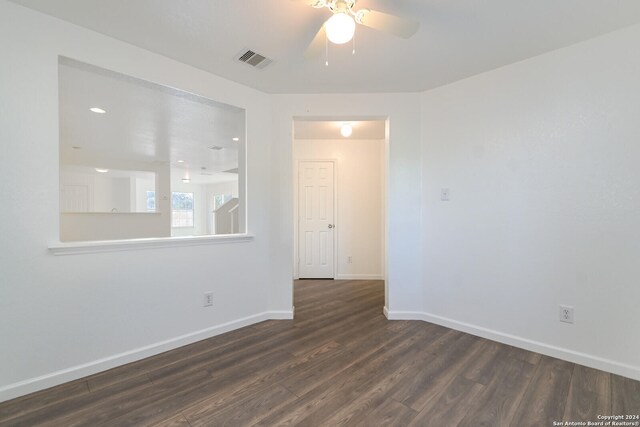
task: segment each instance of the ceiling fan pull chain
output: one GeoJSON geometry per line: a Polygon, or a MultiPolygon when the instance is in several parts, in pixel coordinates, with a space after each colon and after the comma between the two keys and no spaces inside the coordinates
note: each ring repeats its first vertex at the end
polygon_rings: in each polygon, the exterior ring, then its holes
{"type": "Polygon", "coordinates": [[[353,46],[352,55],[355,55],[356,51],[356,40],[355,42],[356,37],[355,32],[352,40],[353,42],[353,46]]]}
{"type": "Polygon", "coordinates": [[[328,54],[328,37],[325,37],[325,66],[329,67],[328,54]]]}

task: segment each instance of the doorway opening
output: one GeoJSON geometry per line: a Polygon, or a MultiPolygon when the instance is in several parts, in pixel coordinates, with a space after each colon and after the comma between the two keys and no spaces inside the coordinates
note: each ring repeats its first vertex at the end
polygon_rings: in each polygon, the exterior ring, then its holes
{"type": "Polygon", "coordinates": [[[385,280],[385,209],[386,205],[385,186],[386,181],[387,119],[349,120],[334,120],[299,118],[293,122],[294,279],[385,280]]]}

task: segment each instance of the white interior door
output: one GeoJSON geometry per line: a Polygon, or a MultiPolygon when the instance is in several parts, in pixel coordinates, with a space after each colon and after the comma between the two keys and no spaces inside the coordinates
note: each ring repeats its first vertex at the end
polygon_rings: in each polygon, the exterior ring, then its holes
{"type": "Polygon", "coordinates": [[[304,161],[299,163],[298,196],[298,220],[299,227],[298,240],[299,278],[334,278],[334,232],[335,228],[334,219],[334,162],[318,161],[304,161]]]}

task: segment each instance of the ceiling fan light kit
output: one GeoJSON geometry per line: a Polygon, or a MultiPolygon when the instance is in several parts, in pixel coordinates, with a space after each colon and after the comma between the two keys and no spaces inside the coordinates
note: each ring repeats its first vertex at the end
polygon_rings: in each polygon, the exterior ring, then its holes
{"type": "Polygon", "coordinates": [[[356,24],[362,25],[373,29],[395,35],[402,38],[408,39],[416,33],[419,27],[419,23],[389,14],[368,9],[354,10],[357,0],[305,0],[307,4],[317,9],[328,8],[333,14],[322,26],[310,44],[305,54],[308,59],[318,56],[325,47],[325,53],[329,51],[325,44],[329,41],[335,44],[344,44],[354,39],[356,24]]]}
{"type": "Polygon", "coordinates": [[[342,13],[337,13],[327,20],[325,24],[325,28],[327,37],[333,44],[343,44],[349,42],[354,36],[356,24],[352,17],[345,13],[341,12],[342,13]]]}

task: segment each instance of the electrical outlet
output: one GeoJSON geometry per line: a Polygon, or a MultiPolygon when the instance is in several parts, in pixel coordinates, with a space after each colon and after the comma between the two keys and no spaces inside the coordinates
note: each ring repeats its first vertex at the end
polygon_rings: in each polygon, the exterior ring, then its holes
{"type": "Polygon", "coordinates": [[[560,308],[559,315],[559,319],[561,322],[570,323],[574,323],[574,308],[570,306],[565,306],[561,305],[560,308]]]}
{"type": "Polygon", "coordinates": [[[352,256],[348,256],[347,258],[347,262],[348,264],[352,264],[352,256]]]}
{"type": "Polygon", "coordinates": [[[213,294],[212,292],[208,292],[204,294],[203,306],[206,307],[212,306],[213,304],[213,294]]]}
{"type": "Polygon", "coordinates": [[[450,191],[448,188],[444,188],[442,189],[441,190],[441,201],[449,201],[450,199],[450,191]]]}

